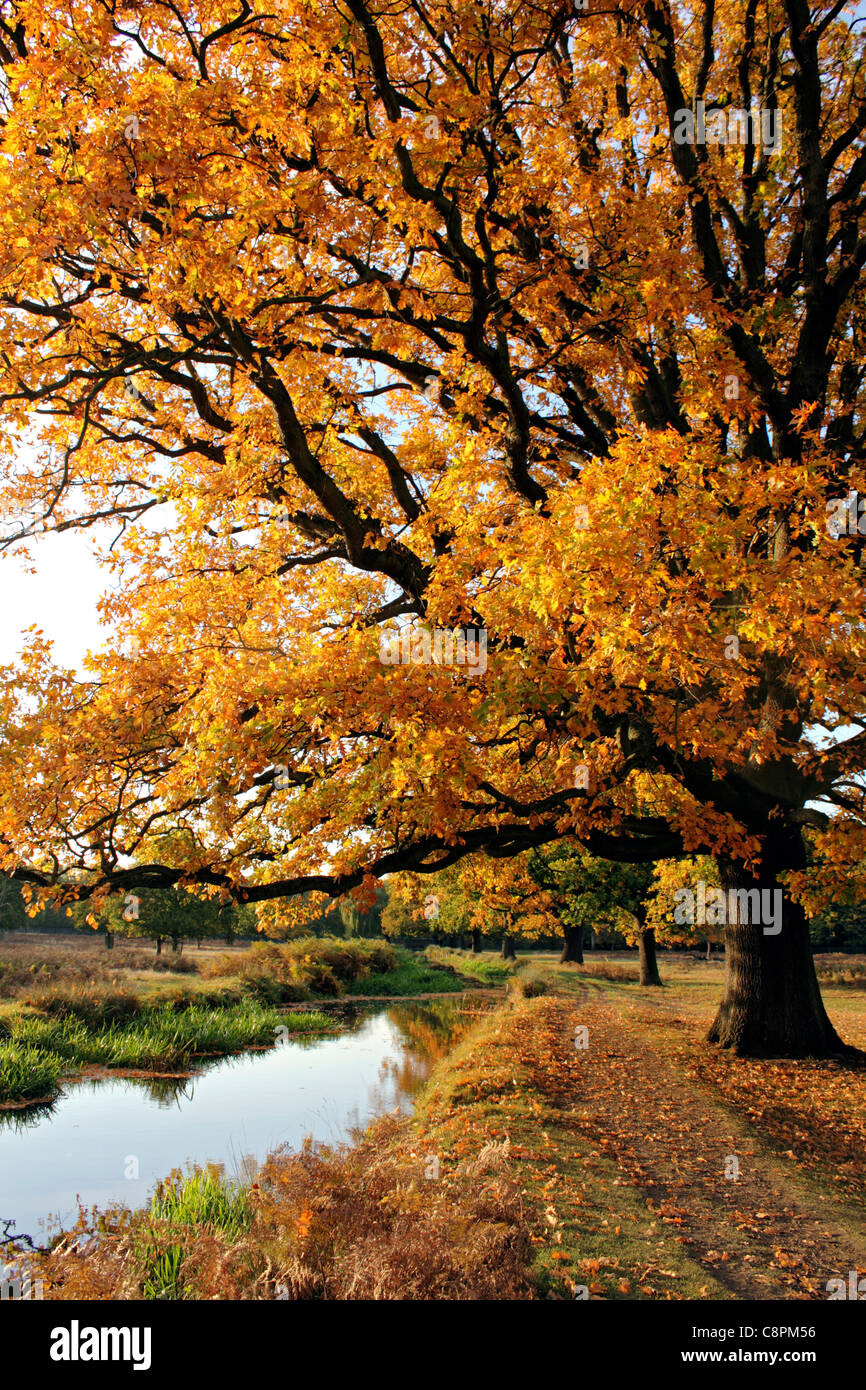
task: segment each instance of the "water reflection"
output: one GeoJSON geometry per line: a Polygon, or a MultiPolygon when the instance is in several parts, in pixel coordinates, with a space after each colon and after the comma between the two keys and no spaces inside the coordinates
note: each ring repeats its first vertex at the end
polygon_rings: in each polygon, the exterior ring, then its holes
{"type": "Polygon", "coordinates": [[[27,1129],[53,1114],[57,1105],[57,1100],[53,1099],[49,1101],[42,1101],[19,1108],[0,1111],[0,1136],[6,1127],[15,1132],[27,1129]]]}
{"type": "Polygon", "coordinates": [[[230,1175],[248,1179],[270,1152],[284,1144],[298,1148],[306,1137],[331,1144],[348,1138],[376,1115],[396,1108],[406,1112],[434,1064],[475,1021],[479,1003],[460,996],[454,999],[397,1004],[357,1014],[350,1028],[338,1037],[297,1040],[283,1047],[209,1060],[190,1076],[107,1077],[70,1084],[57,1100],[24,1110],[0,1112],[0,1217],[43,1243],[51,1229],[75,1222],[79,1206],[144,1205],[159,1179],[184,1164],[218,1164],[230,1175]]]}

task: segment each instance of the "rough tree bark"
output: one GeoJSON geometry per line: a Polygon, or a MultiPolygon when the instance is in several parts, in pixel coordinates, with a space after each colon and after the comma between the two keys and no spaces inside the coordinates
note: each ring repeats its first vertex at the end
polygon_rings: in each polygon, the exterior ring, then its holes
{"type": "Polygon", "coordinates": [[[471,933],[471,950],[473,954],[481,953],[482,948],[481,931],[478,929],[473,929],[471,933]]]}
{"type": "Polygon", "coordinates": [[[564,928],[564,942],[559,963],[583,963],[583,927],[564,928]]]}
{"type": "Polygon", "coordinates": [[[643,986],[662,986],[662,981],[659,974],[656,951],[656,941],[654,928],[640,927],[639,940],[640,983],[643,986]]]}
{"type": "Polygon", "coordinates": [[[516,959],[516,953],[512,937],[507,933],[503,934],[501,946],[501,956],[503,959],[512,960],[516,959]]]}
{"type": "MultiPolygon", "coordinates": [[[[741,1056],[824,1056],[853,1051],[842,1042],[826,1014],[814,966],[807,919],[803,909],[786,894],[778,876],[786,870],[805,867],[805,852],[799,831],[788,831],[766,840],[760,869],[753,876],[740,863],[721,856],[717,860],[721,884],[727,895],[725,994],[707,1038],[741,1056]],[[764,931],[772,922],[755,921],[756,911],[744,909],[745,899],[731,900],[731,890],[781,892],[781,919],[777,933],[764,931]]],[[[766,900],[771,907],[778,901],[774,896],[766,900]]]]}

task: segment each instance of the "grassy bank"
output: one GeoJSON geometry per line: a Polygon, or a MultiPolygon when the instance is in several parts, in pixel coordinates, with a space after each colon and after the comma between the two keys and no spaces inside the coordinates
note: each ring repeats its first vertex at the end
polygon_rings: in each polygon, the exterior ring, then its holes
{"type": "Polygon", "coordinates": [[[516,968],[516,963],[510,963],[491,953],[474,954],[470,952],[434,946],[426,947],[425,955],[433,965],[454,970],[464,977],[481,986],[503,986],[512,978],[516,968]]]}
{"type": "MultiPolygon", "coordinates": [[[[673,1234],[661,1230],[637,1198],[620,1192],[616,1234],[606,1221],[614,1169],[594,1161],[591,1145],[572,1134],[562,1112],[562,1085],[567,1082],[570,1037],[562,999],[525,998],[519,992],[485,1017],[435,1070],[413,1120],[388,1116],[375,1123],[354,1146],[272,1156],[243,1198],[212,1171],[169,1180],[170,1201],[158,1193],[148,1210],[136,1213],[110,1212],[99,1218],[100,1242],[85,1257],[65,1240],[39,1262],[48,1298],[388,1298],[447,1299],[573,1297],[581,1278],[595,1296],[627,1297],[650,1242],[663,1270],[676,1267],[691,1295],[716,1296],[719,1291],[704,1271],[692,1270],[673,1234]]],[[[647,1279],[638,1297],[657,1292],[647,1279]]]]}
{"type": "Polygon", "coordinates": [[[436,960],[427,952],[416,952],[378,940],[344,940],[324,937],[302,939],[285,943],[261,942],[242,953],[225,954],[204,968],[205,979],[223,981],[242,992],[273,1002],[297,1002],[319,998],[379,996],[394,997],[436,992],[457,992],[484,982],[467,968],[460,952],[442,953],[456,959],[436,960]]]}
{"type": "Polygon", "coordinates": [[[205,980],[222,982],[224,986],[270,1003],[287,1003],[300,1002],[316,997],[338,997],[346,993],[349,986],[395,970],[401,959],[397,949],[386,942],[370,940],[349,941],[330,937],[308,937],[282,943],[267,941],[258,942],[245,951],[224,953],[206,964],[201,972],[205,980]]]}
{"type": "Polygon", "coordinates": [[[238,1003],[211,1006],[193,1003],[181,1009],[168,1005],[136,1005],[133,1013],[122,1018],[93,1017],[101,1001],[109,1014],[113,1003],[85,993],[78,1013],[69,991],[59,998],[43,999],[43,1009],[19,1010],[0,1019],[0,1104],[49,1097],[61,1081],[87,1066],[156,1071],[186,1069],[198,1059],[273,1043],[279,1026],[301,1036],[333,1032],[333,1023],[317,1012],[282,1013],[248,998],[238,1003]]]}
{"type": "MultiPolygon", "coordinates": [[[[506,999],[485,1013],[438,1062],[411,1119],[386,1115],[350,1146],[275,1154],[243,1194],[212,1172],[173,1177],[146,1211],[111,1211],[93,1219],[100,1238],[84,1255],[64,1239],[37,1261],[48,1299],[174,1298],[651,1299],[822,1298],[828,1270],[866,1267],[860,1216],[850,1204],[864,1167],[856,1128],[862,1117],[861,1074],[836,1062],[742,1064],[701,1045],[698,1035],[717,987],[689,966],[661,992],[550,963],[518,974],[506,999]],[[575,1046],[577,1025],[588,1028],[589,1047],[575,1046]],[[742,1166],[734,1182],[725,1169],[732,1153],[742,1166]],[[836,1173],[827,1167],[832,1124],[836,1173]]],[[[840,987],[827,1003],[856,1041],[866,1034],[862,994],[840,987]]]]}
{"type": "Polygon", "coordinates": [[[478,987],[471,976],[457,974],[450,968],[432,963],[423,955],[407,951],[399,951],[398,961],[394,969],[349,983],[347,993],[357,998],[365,996],[407,997],[425,993],[452,993],[463,992],[469,987],[478,987]]]}

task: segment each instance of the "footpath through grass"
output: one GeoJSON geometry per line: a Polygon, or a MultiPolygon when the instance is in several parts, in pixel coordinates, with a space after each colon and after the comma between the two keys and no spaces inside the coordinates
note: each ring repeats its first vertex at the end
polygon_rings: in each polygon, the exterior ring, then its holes
{"type": "Polygon", "coordinates": [[[439,1146],[445,1166],[494,1161],[518,1185],[526,1203],[531,1230],[532,1258],[527,1273],[535,1297],[628,1299],[643,1298],[722,1298],[731,1296],[712,1274],[690,1256],[677,1231],[624,1176],[612,1155],[603,1152],[594,1137],[581,1132],[580,1109],[585,1083],[582,1054],[574,1047],[578,1016],[573,1001],[547,993],[534,998],[513,1000],[496,1012],[438,1068],[416,1114],[424,1139],[439,1146]]]}
{"type": "Polygon", "coordinates": [[[710,992],[678,982],[664,991],[537,963],[493,1011],[481,1012],[468,1034],[437,1065],[412,1118],[384,1117],[352,1145],[273,1155],[240,1204],[235,1190],[212,1191],[222,1178],[176,1180],[169,1206],[99,1217],[100,1240],[85,1258],[63,1240],[39,1263],[48,1298],[558,1298],[715,1300],[827,1298],[827,1279],[866,1269],[866,1246],[849,1179],[862,1181],[864,1157],[853,1138],[862,1092],[853,1073],[836,1063],[814,1063],[815,1076],[799,1093],[790,1091],[797,1064],[756,1064],[764,1114],[793,1107],[803,1120],[819,1088],[841,1125],[836,1150],[839,1183],[822,1157],[826,1134],[812,1144],[802,1124],[790,1155],[780,1148],[782,1132],[759,1127],[744,1101],[736,1059],[719,1059],[700,1040],[710,992]],[[210,1216],[200,1206],[205,1184],[210,1216]]]}

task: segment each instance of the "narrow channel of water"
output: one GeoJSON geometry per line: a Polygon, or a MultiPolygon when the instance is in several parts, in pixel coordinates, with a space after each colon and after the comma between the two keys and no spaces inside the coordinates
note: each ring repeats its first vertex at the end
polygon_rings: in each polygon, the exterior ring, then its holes
{"type": "Polygon", "coordinates": [[[244,1177],[281,1143],[299,1147],[306,1136],[329,1144],[346,1139],[351,1130],[392,1109],[410,1110],[414,1094],[464,1024],[460,1003],[448,1000],[434,1005],[398,1004],[376,1010],[351,1031],[334,1038],[298,1041],[266,1051],[219,1059],[186,1079],[105,1079],[71,1083],[53,1104],[33,1110],[0,1112],[0,1222],[11,1218],[17,1233],[26,1232],[40,1245],[53,1230],[74,1224],[80,1203],[86,1208],[119,1202],[134,1208],[146,1204],[156,1183],[176,1167],[217,1162],[231,1177],[244,1177]]]}

